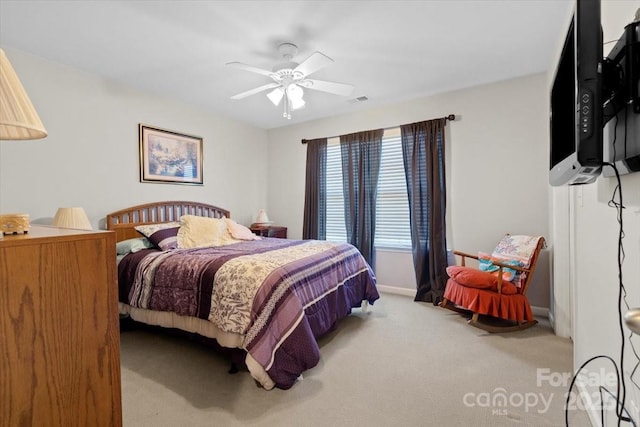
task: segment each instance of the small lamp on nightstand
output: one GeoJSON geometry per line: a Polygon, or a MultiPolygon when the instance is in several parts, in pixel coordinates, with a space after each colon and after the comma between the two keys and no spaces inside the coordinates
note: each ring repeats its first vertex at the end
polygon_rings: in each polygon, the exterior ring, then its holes
{"type": "Polygon", "coordinates": [[[88,230],[92,230],[91,224],[83,208],[81,207],[67,207],[63,208],[59,208],[53,220],[53,225],[58,227],[88,230]]]}
{"type": "Polygon", "coordinates": [[[257,216],[255,224],[260,225],[265,225],[273,223],[270,221],[266,212],[265,209],[260,209],[257,216]]]}
{"type": "Polygon", "coordinates": [[[255,222],[251,224],[250,228],[255,234],[257,229],[263,228],[268,226],[274,222],[270,221],[266,212],[265,209],[260,209],[258,212],[255,222]]]}

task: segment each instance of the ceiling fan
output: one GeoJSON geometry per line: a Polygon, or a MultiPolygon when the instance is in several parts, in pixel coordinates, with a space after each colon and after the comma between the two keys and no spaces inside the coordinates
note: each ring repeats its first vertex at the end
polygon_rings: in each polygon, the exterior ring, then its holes
{"type": "Polygon", "coordinates": [[[232,62],[225,64],[244,70],[264,75],[269,77],[274,81],[258,87],[232,96],[231,99],[240,99],[271,89],[267,96],[276,107],[284,99],[284,109],[283,116],[291,120],[291,111],[304,107],[305,103],[303,99],[304,89],[310,89],[348,97],[354,88],[352,85],[308,78],[309,75],[334,62],[331,58],[317,51],[300,63],[292,61],[298,50],[297,46],[291,43],[281,43],[278,48],[284,62],[277,64],[272,71],[255,67],[238,62],[232,62]]]}

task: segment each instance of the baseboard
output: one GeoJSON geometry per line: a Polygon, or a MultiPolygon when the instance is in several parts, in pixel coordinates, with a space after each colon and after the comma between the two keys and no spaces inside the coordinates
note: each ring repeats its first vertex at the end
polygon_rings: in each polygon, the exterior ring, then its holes
{"type": "Polygon", "coordinates": [[[546,310],[548,311],[548,316],[549,322],[551,326],[556,334],[557,335],[556,329],[555,326],[555,319],[553,314],[550,310],[546,310]]]}
{"type": "Polygon", "coordinates": [[[549,318],[549,309],[544,307],[532,306],[531,308],[533,313],[535,317],[540,317],[549,318]]]}
{"type": "MultiPolygon", "coordinates": [[[[417,290],[412,289],[393,286],[383,285],[378,284],[377,288],[380,292],[385,293],[407,296],[414,298],[417,290]]],[[[531,308],[534,316],[539,317],[549,318],[549,309],[544,307],[532,306],[531,308]]]]}
{"type": "Polygon", "coordinates": [[[408,296],[413,298],[417,294],[415,289],[404,288],[392,286],[382,285],[378,284],[376,287],[380,292],[399,295],[408,296]]]}

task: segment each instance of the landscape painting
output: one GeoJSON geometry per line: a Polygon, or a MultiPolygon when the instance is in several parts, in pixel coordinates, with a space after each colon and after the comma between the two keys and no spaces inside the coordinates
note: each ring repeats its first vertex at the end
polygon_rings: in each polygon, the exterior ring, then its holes
{"type": "Polygon", "coordinates": [[[140,182],[158,182],[203,185],[202,167],[203,145],[203,138],[192,136],[172,131],[152,127],[140,124],[139,129],[140,163],[140,182]]]}

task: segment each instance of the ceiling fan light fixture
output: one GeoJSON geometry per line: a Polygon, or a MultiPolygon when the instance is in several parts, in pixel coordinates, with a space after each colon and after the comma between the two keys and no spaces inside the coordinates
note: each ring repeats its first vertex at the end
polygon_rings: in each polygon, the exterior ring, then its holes
{"type": "Polygon", "coordinates": [[[303,108],[306,103],[303,98],[305,88],[342,96],[348,96],[353,89],[353,85],[321,80],[309,79],[308,76],[334,62],[331,58],[324,54],[316,51],[300,63],[293,61],[298,52],[297,46],[291,43],[280,43],[279,48],[283,61],[273,67],[272,71],[237,62],[231,62],[226,64],[240,69],[270,77],[274,81],[272,82],[230,97],[234,99],[241,99],[254,94],[265,91],[271,91],[266,95],[275,106],[282,104],[284,118],[291,119],[291,111],[303,108]]]}
{"type": "Polygon", "coordinates": [[[287,90],[287,95],[290,99],[295,100],[302,100],[304,93],[303,89],[295,83],[292,83],[287,86],[286,92],[287,90]]]}
{"type": "Polygon", "coordinates": [[[284,95],[284,91],[280,86],[267,94],[267,96],[272,103],[276,106],[278,106],[284,95]]]}
{"type": "Polygon", "coordinates": [[[292,110],[296,110],[304,107],[306,103],[305,102],[302,98],[297,99],[293,99],[293,98],[289,101],[291,101],[291,108],[292,110]]]}
{"type": "Polygon", "coordinates": [[[287,97],[291,105],[291,109],[294,110],[299,109],[304,107],[305,103],[303,99],[304,91],[301,87],[294,83],[290,83],[287,87],[286,91],[287,97]]]}

